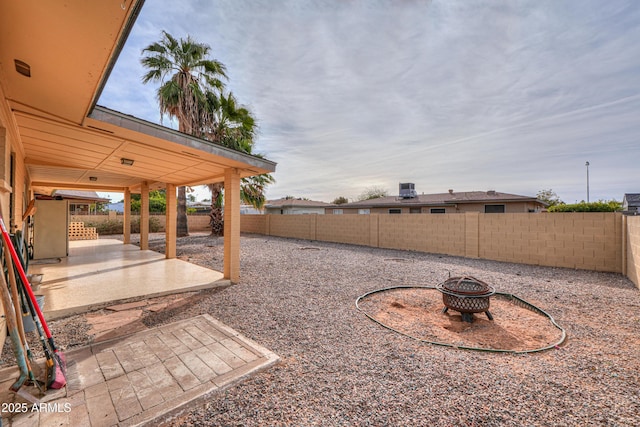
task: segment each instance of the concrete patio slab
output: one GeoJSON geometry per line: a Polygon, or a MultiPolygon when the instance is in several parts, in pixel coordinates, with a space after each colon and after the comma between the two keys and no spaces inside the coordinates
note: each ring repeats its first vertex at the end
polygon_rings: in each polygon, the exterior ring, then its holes
{"type": "Polygon", "coordinates": [[[115,302],[144,297],[154,297],[175,293],[192,291],[231,284],[220,272],[199,266],[177,259],[166,259],[163,254],[148,250],[142,250],[137,246],[123,243],[115,239],[100,239],[73,241],[69,242],[69,256],[55,263],[31,264],[29,268],[29,274],[44,274],[40,289],[37,293],[45,296],[44,312],[47,319],[57,318],[111,305],[115,302]]]}

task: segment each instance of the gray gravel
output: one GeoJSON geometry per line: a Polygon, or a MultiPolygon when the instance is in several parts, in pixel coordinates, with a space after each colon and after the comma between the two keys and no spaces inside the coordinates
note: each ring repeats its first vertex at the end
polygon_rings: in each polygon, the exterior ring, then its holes
{"type": "MultiPolygon", "coordinates": [[[[205,407],[194,410],[180,420],[181,425],[286,426],[403,426],[407,425],[454,426],[514,426],[587,425],[630,426],[640,424],[640,292],[622,275],[529,266],[400,251],[247,235],[241,239],[241,283],[205,298],[194,310],[203,310],[280,355],[283,363],[213,398],[205,407]],[[516,356],[465,351],[425,345],[379,327],[355,309],[354,300],[367,291],[400,284],[437,284],[449,275],[470,274],[495,285],[499,292],[513,293],[546,310],[568,331],[568,341],[562,348],[538,354],[516,356]]],[[[191,245],[181,244],[180,255],[208,267],[221,268],[222,250],[220,239],[202,236],[190,238],[191,245]]]]}
{"type": "MultiPolygon", "coordinates": [[[[622,275],[493,262],[437,255],[250,235],[241,238],[241,283],[221,290],[199,292],[185,308],[157,315],[144,321],[150,326],[207,313],[280,355],[283,362],[213,397],[205,406],[192,410],[176,421],[176,425],[245,426],[631,426],[640,425],[640,292],[622,275]],[[567,343],[557,350],[525,355],[497,354],[458,350],[424,344],[383,329],[355,309],[355,298],[369,291],[396,285],[435,285],[450,275],[470,274],[495,286],[498,291],[512,293],[547,311],[568,333],[567,343]]],[[[178,257],[215,269],[222,269],[222,239],[201,235],[178,240],[178,257]]],[[[151,240],[152,249],[163,251],[163,240],[151,240]]],[[[68,323],[82,325],[81,320],[62,319],[68,323]]]]}

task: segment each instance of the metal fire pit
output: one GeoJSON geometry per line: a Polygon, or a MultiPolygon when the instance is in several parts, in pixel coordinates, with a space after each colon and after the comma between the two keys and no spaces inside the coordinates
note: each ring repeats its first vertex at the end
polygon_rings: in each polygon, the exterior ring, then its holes
{"type": "Polygon", "coordinates": [[[474,317],[473,313],[484,312],[489,320],[494,320],[489,310],[490,302],[490,296],[495,293],[495,289],[491,286],[482,281],[471,276],[463,276],[461,277],[453,277],[440,284],[436,285],[436,289],[442,293],[444,306],[442,312],[445,313],[450,309],[460,312],[462,316],[462,320],[468,322],[472,322],[474,317]]]}

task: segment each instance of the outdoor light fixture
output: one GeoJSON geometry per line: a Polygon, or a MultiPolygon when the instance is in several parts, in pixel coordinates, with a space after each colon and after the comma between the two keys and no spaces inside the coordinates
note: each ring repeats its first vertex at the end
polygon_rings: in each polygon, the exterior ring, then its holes
{"type": "Polygon", "coordinates": [[[97,181],[98,179],[98,178],[94,176],[90,176],[89,179],[91,181],[97,181]]]}
{"type": "Polygon", "coordinates": [[[125,158],[121,158],[121,164],[124,165],[132,166],[134,164],[134,160],[125,158]]]}
{"type": "Polygon", "coordinates": [[[31,77],[30,66],[30,65],[25,62],[18,60],[19,59],[14,59],[15,68],[18,73],[22,75],[27,77],[31,77]]]}

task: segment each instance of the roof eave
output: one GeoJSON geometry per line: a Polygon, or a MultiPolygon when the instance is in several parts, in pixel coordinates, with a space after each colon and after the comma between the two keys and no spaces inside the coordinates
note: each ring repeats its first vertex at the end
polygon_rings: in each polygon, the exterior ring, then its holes
{"type": "Polygon", "coordinates": [[[191,148],[206,152],[210,154],[245,163],[250,166],[260,169],[260,173],[269,172],[274,172],[276,168],[276,163],[259,157],[243,153],[221,145],[217,144],[153,123],[97,105],[88,117],[92,119],[124,129],[164,140],[191,148]]]}
{"type": "Polygon", "coordinates": [[[145,2],[145,0],[138,0],[133,4],[133,8],[129,16],[117,41],[116,45],[103,74],[97,86],[87,112],[87,116],[90,116],[96,106],[99,99],[104,89],[112,71],[118,59],[136,21],[145,2]]]}

